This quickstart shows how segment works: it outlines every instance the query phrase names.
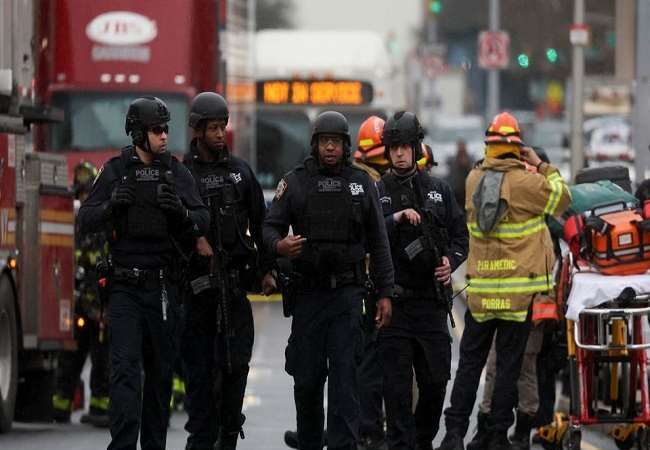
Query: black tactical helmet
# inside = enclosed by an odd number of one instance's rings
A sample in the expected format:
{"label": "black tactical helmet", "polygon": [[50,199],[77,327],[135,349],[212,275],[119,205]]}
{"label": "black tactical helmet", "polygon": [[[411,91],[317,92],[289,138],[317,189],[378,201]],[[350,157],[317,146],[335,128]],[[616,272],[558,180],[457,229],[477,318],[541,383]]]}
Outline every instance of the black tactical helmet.
{"label": "black tactical helmet", "polygon": [[222,119],[228,124],[229,112],[227,102],[222,96],[214,92],[203,92],[195,96],[192,102],[189,115],[189,126],[192,128],[197,128],[202,120],[209,120]]}
{"label": "black tactical helmet", "polygon": [[166,123],[170,121],[170,114],[166,104],[160,99],[156,97],[139,97],[130,104],[127,114],[125,126],[126,135],[131,135],[134,145],[142,147],[145,141],[147,130],[152,126]]}
{"label": "black tactical helmet", "polygon": [[386,121],[383,133],[382,144],[385,146],[386,158],[390,161],[389,151],[391,146],[403,144],[409,144],[412,148],[414,152],[414,163],[423,157],[421,145],[424,135],[424,131],[419,122],[416,115],[411,112],[400,111],[396,113]]}
{"label": "black tactical helmet", "polygon": [[318,150],[317,137],[321,134],[330,134],[339,135],[344,138],[344,143],[343,147],[344,153],[344,158],[348,158],[350,154],[351,139],[350,138],[348,121],[343,114],[335,111],[326,111],[319,114],[314,123],[311,140],[312,151],[316,154]]}

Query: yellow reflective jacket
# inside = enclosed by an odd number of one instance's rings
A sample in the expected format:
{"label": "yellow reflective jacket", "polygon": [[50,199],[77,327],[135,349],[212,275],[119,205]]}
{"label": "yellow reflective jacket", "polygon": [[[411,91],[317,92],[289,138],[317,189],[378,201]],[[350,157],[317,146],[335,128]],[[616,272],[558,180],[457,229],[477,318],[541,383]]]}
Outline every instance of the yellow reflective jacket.
{"label": "yellow reflective jacket", "polygon": [[[545,221],[545,215],[559,216],[568,208],[571,198],[569,189],[554,166],[544,163],[539,168],[539,173],[532,173],[526,170],[524,165],[520,160],[486,158],[481,165],[471,171],[466,181],[466,201],[467,219],[470,238],[467,270],[468,284],[468,302],[473,318],[479,322],[495,318],[517,321],[525,321],[533,294],[551,290],[553,286],[552,268],[554,261],[553,245]],[[477,213],[472,198],[482,177],[488,169],[499,172],[505,172],[501,186],[500,199],[507,203],[504,215],[490,232],[484,234],[477,225]]]}
{"label": "yellow reflective jacket", "polygon": [[378,171],[374,168],[362,162],[356,161],[352,162],[352,166],[356,167],[364,171],[369,175],[373,182],[377,182],[381,179],[381,175],[379,171]]}

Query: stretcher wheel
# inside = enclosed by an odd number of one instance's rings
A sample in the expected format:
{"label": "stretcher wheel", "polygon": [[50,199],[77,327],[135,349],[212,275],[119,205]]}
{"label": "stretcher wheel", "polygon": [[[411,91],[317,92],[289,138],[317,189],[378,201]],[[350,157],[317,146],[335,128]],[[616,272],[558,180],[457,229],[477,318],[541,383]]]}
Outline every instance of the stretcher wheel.
{"label": "stretcher wheel", "polygon": [[573,427],[571,425],[565,434],[565,438],[563,444],[563,449],[568,450],[580,450],[581,444],[581,431],[579,427]]}
{"label": "stretcher wheel", "polygon": [[637,423],[617,424],[608,434],[613,438],[616,445],[619,450],[629,450],[634,448],[638,448],[638,450],[644,450],[648,449],[648,438],[650,437],[646,428],[643,424]]}

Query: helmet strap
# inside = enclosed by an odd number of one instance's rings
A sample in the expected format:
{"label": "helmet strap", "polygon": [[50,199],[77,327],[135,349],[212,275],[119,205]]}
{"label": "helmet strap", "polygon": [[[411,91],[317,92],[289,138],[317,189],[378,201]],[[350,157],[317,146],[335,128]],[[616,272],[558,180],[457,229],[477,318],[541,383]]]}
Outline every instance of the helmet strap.
{"label": "helmet strap", "polygon": [[148,134],[146,131],[144,134],[143,150],[148,153],[152,153],[152,152],[149,140]]}

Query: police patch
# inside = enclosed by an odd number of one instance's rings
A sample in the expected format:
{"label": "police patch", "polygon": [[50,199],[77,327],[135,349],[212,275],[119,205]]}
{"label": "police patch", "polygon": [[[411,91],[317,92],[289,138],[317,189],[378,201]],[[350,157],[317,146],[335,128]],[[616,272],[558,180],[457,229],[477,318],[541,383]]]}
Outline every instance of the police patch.
{"label": "police patch", "polygon": [[92,183],[92,186],[94,186],[102,173],[103,173],[104,169],[104,165],[102,165],[99,170],[96,177],[94,179]]}
{"label": "police patch", "polygon": [[275,198],[279,200],[285,192],[288,185],[284,178],[282,179],[281,179],[277,186],[275,196]]}
{"label": "police patch", "polygon": [[236,184],[240,182],[241,182],[242,178],[241,174],[242,173],[238,172],[237,173],[231,172],[231,177],[235,183]]}
{"label": "police patch", "polygon": [[391,197],[387,196],[384,196],[380,198],[380,203],[390,205],[392,202]]}
{"label": "police patch", "polygon": [[429,191],[427,195],[430,200],[432,200],[437,203],[439,202],[443,202],[443,198],[441,194],[439,192],[435,191]]}
{"label": "police patch", "polygon": [[317,188],[318,192],[341,192],[342,188],[342,182],[339,180],[331,178],[327,178],[323,180],[319,180],[317,184]]}
{"label": "police patch", "polygon": [[361,194],[364,193],[363,185],[356,183],[350,183],[349,186],[351,194],[351,195],[356,196]]}

